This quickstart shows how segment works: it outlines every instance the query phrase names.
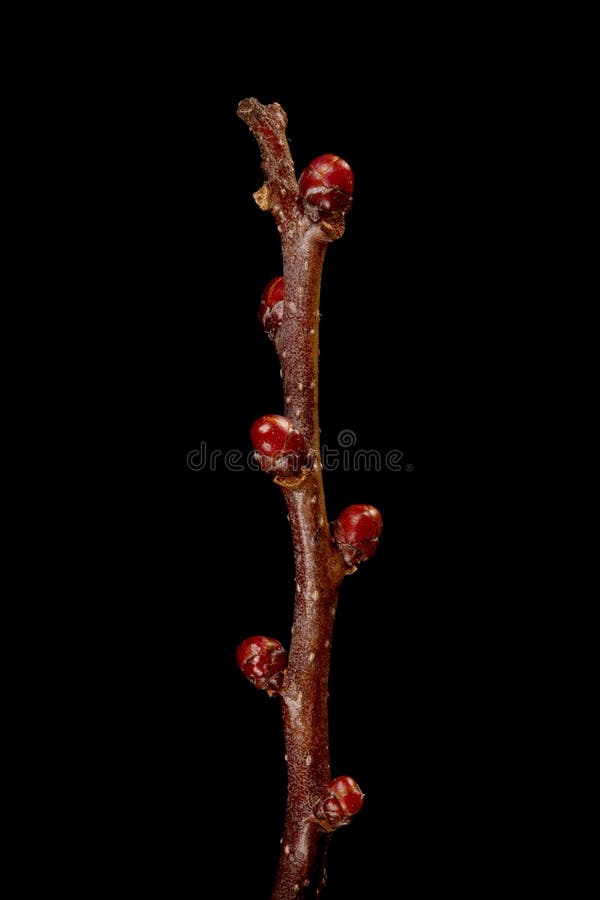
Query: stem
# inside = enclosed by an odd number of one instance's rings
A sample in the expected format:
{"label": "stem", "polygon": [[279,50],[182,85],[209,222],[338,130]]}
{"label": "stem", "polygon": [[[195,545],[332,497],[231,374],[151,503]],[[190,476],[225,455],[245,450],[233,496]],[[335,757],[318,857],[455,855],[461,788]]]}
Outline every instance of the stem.
{"label": "stem", "polygon": [[278,103],[265,107],[251,99],[240,102],[237,114],[247,123],[258,142],[266,181],[254,197],[261,208],[272,210],[281,234],[285,285],[283,319],[275,342],[281,365],[286,416],[302,433],[310,453],[310,469],[303,479],[276,479],[284,495],[292,532],[296,578],[296,592],[292,638],[281,696],[288,771],[288,795],[282,847],[272,900],[314,899],[321,895],[329,833],[315,815],[314,807],[330,779],[330,766],[327,699],[332,636],[339,588],[348,569],[330,534],[323,487],[318,408],[318,361],[320,281],[327,243],[343,234],[343,214],[325,223],[311,221],[303,212],[285,133],[287,118]]}

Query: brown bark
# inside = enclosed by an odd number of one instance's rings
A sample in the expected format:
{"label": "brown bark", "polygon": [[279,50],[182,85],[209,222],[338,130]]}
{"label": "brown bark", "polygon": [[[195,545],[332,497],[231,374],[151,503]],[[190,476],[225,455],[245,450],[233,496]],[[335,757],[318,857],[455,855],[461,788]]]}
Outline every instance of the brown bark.
{"label": "brown bark", "polygon": [[254,195],[259,207],[272,211],[281,235],[284,279],[284,314],[275,342],[282,373],[286,417],[302,432],[310,453],[308,472],[300,479],[277,478],[287,505],[293,540],[296,576],[296,591],[293,627],[288,664],[281,693],[288,774],[288,798],[280,858],[272,900],[320,897],[329,835],[325,823],[315,818],[315,807],[331,777],[330,768],[327,698],[332,635],[340,584],[349,570],[331,536],[323,490],[318,403],[319,306],[321,275],[327,243],[343,235],[344,219],[342,212],[322,221],[307,217],[298,196],[298,186],[285,133],[287,117],[278,104],[263,106],[252,98],[239,102],[238,115],[246,122],[259,144],[265,183]]}

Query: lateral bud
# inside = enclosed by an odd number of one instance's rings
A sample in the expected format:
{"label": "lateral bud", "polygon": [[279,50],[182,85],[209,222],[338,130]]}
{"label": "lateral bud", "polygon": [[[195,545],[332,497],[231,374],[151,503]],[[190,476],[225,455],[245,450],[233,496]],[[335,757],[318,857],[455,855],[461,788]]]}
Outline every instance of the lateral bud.
{"label": "lateral bud", "polygon": [[334,539],[341,551],[347,565],[355,567],[360,563],[371,558],[377,549],[383,523],[381,513],[375,507],[365,504],[354,504],[344,509],[335,521],[331,523],[332,534]]}
{"label": "lateral bud", "polygon": [[274,341],[283,317],[284,305],[284,280],[283,276],[277,276],[268,282],[262,293],[259,309],[259,319],[269,338]]}
{"label": "lateral bud", "polygon": [[253,423],[250,434],[251,442],[255,452],[255,457],[262,470],[282,478],[298,476],[307,462],[308,457],[306,445],[303,435],[292,424],[287,418],[279,415],[271,414],[259,418]]}
{"label": "lateral bud", "polygon": [[301,174],[298,182],[300,195],[306,212],[313,221],[317,221],[321,218],[338,212],[345,213],[351,208],[353,200],[354,176],[350,165],[340,157],[333,154],[323,154],[312,161]]}
{"label": "lateral bud", "polygon": [[340,776],[329,782],[314,809],[315,817],[325,830],[330,831],[349,824],[352,818],[363,806],[364,794],[355,780],[349,776]]}
{"label": "lateral bud", "polygon": [[252,636],[241,642],[236,649],[236,662],[241,671],[257,689],[265,690],[271,695],[280,692],[288,659],[287,654],[283,646],[277,639],[264,636]]}

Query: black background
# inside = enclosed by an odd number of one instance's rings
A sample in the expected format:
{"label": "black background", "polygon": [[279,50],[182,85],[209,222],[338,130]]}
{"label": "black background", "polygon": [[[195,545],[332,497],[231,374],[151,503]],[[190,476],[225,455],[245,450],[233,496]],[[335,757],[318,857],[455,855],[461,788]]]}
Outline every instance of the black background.
{"label": "black background", "polygon": [[249,452],[248,430],[256,416],[282,409],[277,359],[256,317],[261,289],[282,268],[276,226],[251,198],[261,181],[257,146],[234,110],[244,95],[281,103],[289,115],[288,132],[297,173],[316,155],[334,151],[350,161],[355,174],[355,200],[343,239],[327,250],[321,301],[321,418],[323,443],[334,448],[343,429],[356,433],[358,449],[402,452],[402,471],[325,472],[330,518],[351,502],[371,502],[383,512],[384,530],[378,553],[343,585],[333,650],[330,700],[332,772],[352,774],[366,793],[364,810],[333,842],[327,871],[331,898],[390,896],[403,884],[419,886],[412,897],[451,883],[477,885],[479,861],[488,853],[484,813],[501,776],[490,777],[486,761],[500,739],[486,718],[494,688],[480,677],[494,642],[491,608],[479,606],[477,514],[466,510],[462,489],[483,438],[462,427],[462,404],[473,383],[472,337],[483,280],[482,172],[492,135],[483,120],[482,97],[458,63],[449,70],[422,68],[324,86],[318,80],[292,87],[284,76],[204,80],[199,91],[191,69],[170,59],[167,69],[130,75],[108,115],[110,130],[100,130],[99,206],[111,216],[101,244],[107,263],[97,279],[106,286],[102,312],[114,331],[106,369],[123,376],[115,409],[108,412],[113,522],[103,539],[105,597],[97,623],[108,645],[100,702],[110,726],[102,741],[101,789],[116,786],[111,830],[103,844],[106,860],[127,861],[136,885],[141,877],[174,895],[220,870],[221,895],[266,900],[275,869],[285,801],[284,750],[277,702],[255,692],[235,668],[234,649],[243,637],[264,632],[286,641],[292,617],[293,561],[283,501],[268,477],[252,471],[228,472],[220,455],[214,467],[193,471],[186,462],[193,450]]}

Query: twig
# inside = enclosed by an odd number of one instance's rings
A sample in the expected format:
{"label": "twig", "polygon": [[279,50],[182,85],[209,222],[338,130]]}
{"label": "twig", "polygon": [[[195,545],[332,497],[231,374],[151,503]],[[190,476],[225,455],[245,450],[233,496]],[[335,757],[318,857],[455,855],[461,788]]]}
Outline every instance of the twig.
{"label": "twig", "polygon": [[327,814],[323,804],[331,777],[329,747],[327,699],[333,625],[341,582],[354,568],[331,536],[323,487],[318,406],[319,307],[321,275],[327,244],[344,234],[344,214],[350,204],[342,198],[335,208],[325,213],[302,200],[285,133],[287,118],[279,104],[264,106],[253,98],[240,101],[238,114],[258,141],[265,181],[254,197],[262,210],[271,210],[281,236],[284,283],[283,315],[274,340],[281,366],[285,404],[285,417],[303,436],[307,450],[306,464],[293,478],[286,474],[275,477],[284,494],[292,533],[296,576],[296,589],[293,630],[287,665],[280,690],[288,771],[288,798],[281,852],[272,900],[320,897],[328,838],[336,824],[346,824]]}

